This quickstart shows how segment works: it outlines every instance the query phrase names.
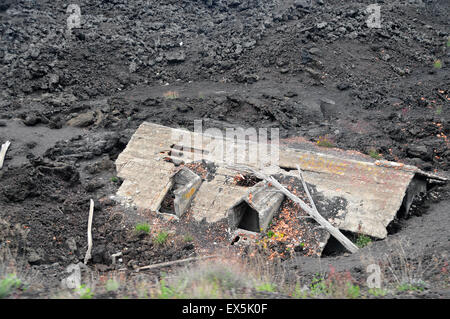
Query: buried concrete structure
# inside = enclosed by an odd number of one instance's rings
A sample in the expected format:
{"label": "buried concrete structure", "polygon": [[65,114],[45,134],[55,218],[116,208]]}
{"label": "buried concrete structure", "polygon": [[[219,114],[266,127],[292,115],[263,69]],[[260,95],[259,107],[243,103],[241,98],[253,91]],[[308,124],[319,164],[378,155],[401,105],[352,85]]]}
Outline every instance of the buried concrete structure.
{"label": "buried concrete structure", "polygon": [[265,232],[273,217],[278,211],[285,196],[281,192],[276,192],[273,188],[269,187],[262,182],[261,182],[248,189],[247,193],[227,211],[227,214],[230,227],[255,232]]}
{"label": "buried concrete structure", "polygon": [[[175,189],[179,198],[175,214],[180,217],[189,208],[196,220],[211,223],[226,219],[232,228],[242,228],[253,231],[265,230],[272,217],[276,215],[283,197],[259,184],[250,187],[240,186],[235,183],[236,171],[231,169],[223,158],[223,154],[231,151],[245,156],[235,158],[235,165],[246,165],[269,175],[290,178],[297,178],[296,164],[302,169],[304,178],[321,215],[333,225],[341,230],[370,236],[381,239],[387,236],[387,227],[399,213],[406,214],[414,198],[421,193],[426,192],[431,182],[441,183],[446,182],[444,178],[424,172],[415,167],[393,162],[376,161],[360,153],[320,148],[308,142],[295,143],[290,147],[281,144],[277,150],[278,166],[271,165],[267,154],[261,150],[275,145],[246,141],[240,144],[219,135],[211,135],[172,128],[150,123],[143,123],[134,134],[127,146],[116,161],[118,176],[125,179],[116,196],[125,204],[159,212],[164,199],[177,182],[173,179],[180,165],[202,160],[214,162],[216,169],[213,179],[200,182],[187,170],[183,170],[184,183]],[[250,154],[256,150],[261,155],[256,163],[249,161]]]}

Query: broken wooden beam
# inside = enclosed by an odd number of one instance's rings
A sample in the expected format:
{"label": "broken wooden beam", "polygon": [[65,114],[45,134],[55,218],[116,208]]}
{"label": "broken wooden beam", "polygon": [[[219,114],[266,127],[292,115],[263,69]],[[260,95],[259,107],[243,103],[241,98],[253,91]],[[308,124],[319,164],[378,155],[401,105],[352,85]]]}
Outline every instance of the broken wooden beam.
{"label": "broken wooden beam", "polygon": [[90,200],[90,207],[88,221],[88,229],[87,233],[88,237],[88,248],[86,252],[84,260],[84,264],[88,264],[87,263],[91,258],[91,253],[93,244],[92,239],[92,226],[94,207],[94,202],[91,198]]}
{"label": "broken wooden beam", "polygon": [[4,160],[6,155],[6,153],[11,143],[10,141],[6,141],[2,146],[1,148],[0,155],[0,169],[4,168],[3,167]]}
{"label": "broken wooden beam", "polygon": [[185,263],[193,261],[197,261],[214,258],[219,257],[218,255],[212,255],[210,256],[196,257],[192,257],[184,259],[167,262],[160,263],[141,267],[137,268],[136,271],[156,269],[159,268],[171,266],[173,265]]}

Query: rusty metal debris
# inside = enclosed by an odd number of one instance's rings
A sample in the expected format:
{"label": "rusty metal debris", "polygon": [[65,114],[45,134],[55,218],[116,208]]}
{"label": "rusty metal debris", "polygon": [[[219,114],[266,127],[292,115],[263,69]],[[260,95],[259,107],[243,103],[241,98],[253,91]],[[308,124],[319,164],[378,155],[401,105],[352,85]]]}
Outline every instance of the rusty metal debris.
{"label": "rusty metal debris", "polygon": [[[286,199],[280,201],[280,194],[271,193],[249,178],[228,168],[226,163],[220,158],[214,156],[214,151],[217,146],[218,137],[179,129],[175,129],[151,123],[143,123],[134,134],[126,148],[119,156],[116,162],[118,176],[125,179],[116,196],[126,205],[133,205],[140,208],[159,212],[164,199],[174,186],[174,173],[182,167],[187,167],[203,178],[203,182],[190,182],[179,194],[190,197],[173,213],[179,216],[189,207],[195,220],[212,223],[223,220],[228,220],[232,230],[251,225],[243,230],[268,231],[271,219],[279,220],[287,210]],[[246,165],[274,177],[290,191],[298,185],[303,186],[297,174],[297,165],[301,168],[304,180],[307,184],[319,212],[332,225],[338,229],[382,239],[387,236],[387,226],[392,222],[399,212],[408,211],[415,196],[426,191],[428,184],[432,181],[446,182],[445,178],[424,172],[416,167],[393,162],[379,161],[358,157],[342,152],[332,152],[325,150],[312,150],[306,145],[299,144],[294,147],[279,146],[279,167],[268,166],[266,157],[257,163],[238,162],[237,165]],[[324,236],[322,231],[313,226],[297,206],[295,211],[298,216],[296,223],[303,233],[310,232],[316,233],[316,246],[313,254],[320,255],[329,236]],[[214,173],[210,174],[202,167],[197,166],[199,158],[214,165]],[[253,142],[247,141],[245,151],[246,155],[253,149]],[[241,220],[246,216],[256,216],[258,220],[249,221]],[[297,242],[293,241],[289,244],[298,245],[301,237]],[[306,194],[302,194],[303,198],[308,202]],[[299,190],[295,195],[300,197]],[[302,236],[297,232],[295,236]]]}

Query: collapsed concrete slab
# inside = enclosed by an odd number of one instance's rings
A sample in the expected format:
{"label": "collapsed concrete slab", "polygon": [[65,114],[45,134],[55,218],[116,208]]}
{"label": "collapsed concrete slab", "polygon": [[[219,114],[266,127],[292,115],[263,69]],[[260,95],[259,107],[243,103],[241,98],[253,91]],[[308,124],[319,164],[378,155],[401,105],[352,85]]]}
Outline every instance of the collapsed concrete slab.
{"label": "collapsed concrete slab", "polygon": [[[261,152],[269,145],[249,140],[239,144],[218,134],[207,134],[166,127],[150,123],[143,123],[132,137],[126,148],[119,156],[116,162],[118,174],[124,181],[117,194],[124,204],[131,204],[143,209],[159,211],[163,201],[174,185],[173,178],[177,166],[201,160],[212,161],[217,167],[214,177],[207,181],[191,183],[178,193],[181,197],[189,194],[189,201],[180,201],[175,214],[181,216],[189,205],[195,220],[205,220],[210,223],[227,219],[231,227],[240,228],[244,214],[258,217],[258,223],[249,221],[245,225],[254,230],[265,230],[270,220],[276,213],[281,198],[266,192],[263,187],[259,192],[235,183],[236,171],[231,170],[224,158],[224,154],[240,154],[234,158],[234,164],[243,164],[269,174],[296,178],[296,165],[299,165],[321,215],[339,229],[383,239],[387,236],[387,227],[401,211],[408,211],[412,201],[416,195],[426,190],[430,181],[447,181],[443,178],[424,172],[415,167],[387,161],[375,161],[367,157],[351,155],[345,152],[312,149],[306,144],[293,147],[280,146],[278,152],[278,165],[274,166],[266,152]],[[255,163],[249,160],[256,151],[259,156]],[[253,194],[253,202],[248,199],[249,194]]]}

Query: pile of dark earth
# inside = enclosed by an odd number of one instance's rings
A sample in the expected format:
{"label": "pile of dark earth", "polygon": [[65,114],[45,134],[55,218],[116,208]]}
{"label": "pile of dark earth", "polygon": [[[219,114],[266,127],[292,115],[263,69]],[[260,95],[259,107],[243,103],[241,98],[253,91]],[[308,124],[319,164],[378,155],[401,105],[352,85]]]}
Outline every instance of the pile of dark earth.
{"label": "pile of dark earth", "polygon": [[[113,163],[140,124],[145,121],[193,130],[195,119],[203,119],[203,127],[253,127],[280,128],[281,138],[300,136],[314,142],[325,136],[336,147],[368,153],[373,149],[387,160],[399,161],[445,175],[450,167],[450,154],[447,137],[450,133],[449,82],[450,47],[448,15],[450,4],[447,0],[376,1],[381,7],[381,28],[370,28],[366,23],[369,14],[365,8],[374,1],[304,0],[167,0],[163,1],[79,0],[81,24],[68,32],[68,18],[78,13],[67,12],[67,2],[58,0],[26,1],[2,1],[0,10],[0,143],[12,141],[0,174],[0,219],[3,229],[2,244],[13,242],[17,224],[28,232],[25,242],[15,247],[25,255],[28,263],[48,274],[82,260],[87,249],[86,231],[90,197],[95,200],[93,264],[111,266],[110,256],[129,244],[139,250],[140,243],[131,244],[136,236],[110,197],[120,185]],[[447,185],[430,194],[428,211],[407,220],[398,235],[414,238],[419,230],[422,242],[410,249],[432,249],[448,252],[449,205]],[[192,255],[181,245],[173,251],[149,256],[143,262],[165,261]],[[351,269],[357,262],[341,256],[336,260]]]}

